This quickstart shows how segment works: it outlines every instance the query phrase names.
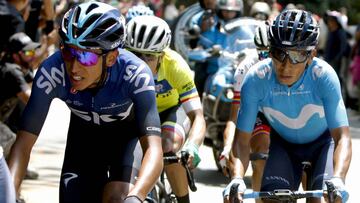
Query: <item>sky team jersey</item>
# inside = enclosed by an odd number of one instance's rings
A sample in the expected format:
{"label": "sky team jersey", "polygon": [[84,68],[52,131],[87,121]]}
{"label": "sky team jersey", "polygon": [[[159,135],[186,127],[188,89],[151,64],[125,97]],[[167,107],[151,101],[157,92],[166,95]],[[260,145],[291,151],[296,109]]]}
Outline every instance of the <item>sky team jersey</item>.
{"label": "sky team jersey", "polygon": [[178,105],[180,101],[184,108],[186,112],[197,109],[201,108],[201,105],[197,90],[194,82],[192,73],[188,65],[184,59],[176,52],[170,49],[165,49],[165,53],[161,65],[155,78],[156,93],[157,93],[156,99],[158,107],[158,111],[161,112],[174,106]]}
{"label": "sky team jersey", "polygon": [[[151,134],[160,135],[160,122],[156,108],[155,89],[152,74],[148,66],[141,60],[131,53],[123,49],[119,49],[119,56],[116,63],[111,67],[107,68],[107,72],[108,76],[103,87],[95,94],[90,89],[73,93],[71,91],[71,84],[68,76],[66,72],[65,65],[60,52],[56,52],[42,63],[36,74],[32,89],[31,97],[25,110],[22,122],[21,129],[29,132],[38,135],[46,118],[51,102],[55,98],[59,98],[65,102],[73,114],[88,122],[96,125],[100,125],[119,120],[136,121],[142,135]],[[59,118],[58,122],[62,122]]]}
{"label": "sky team jersey", "polygon": [[247,95],[242,98],[237,123],[237,128],[248,133],[252,132],[258,110],[260,108],[269,122],[272,128],[276,130],[284,139],[292,143],[308,143],[319,137],[327,128],[332,129],[343,126],[348,126],[348,120],[345,106],[341,94],[339,80],[333,68],[321,59],[315,58],[310,66],[309,65],[300,79],[290,87],[286,85],[282,85],[277,81],[271,59],[267,59],[258,63],[253,67],[249,71],[245,77],[241,91],[242,95]]}

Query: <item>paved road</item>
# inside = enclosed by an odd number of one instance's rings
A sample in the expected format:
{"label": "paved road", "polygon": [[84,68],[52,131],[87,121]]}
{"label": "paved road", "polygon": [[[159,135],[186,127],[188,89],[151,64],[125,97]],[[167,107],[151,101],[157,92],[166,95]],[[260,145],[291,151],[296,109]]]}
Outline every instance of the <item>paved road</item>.
{"label": "paved road", "polygon": [[[49,113],[45,124],[31,156],[30,166],[34,168],[39,172],[40,176],[38,180],[25,180],[22,186],[22,194],[27,203],[58,203],[58,183],[64,149],[66,132],[69,120],[69,112],[64,103],[58,100],[54,100]],[[212,155],[211,149],[204,146],[200,148],[200,153],[203,159],[199,166],[195,171],[195,176],[198,188],[197,192],[191,194],[191,202],[203,203],[205,197],[207,202],[216,203],[222,202],[222,198],[221,194],[222,190],[227,184],[228,180],[217,171]],[[347,177],[346,184],[350,192],[350,196],[349,203],[357,203],[360,199],[356,195],[359,190],[357,187],[357,182],[359,179],[358,171],[360,171],[360,161],[359,157],[360,151],[360,116],[352,112],[349,112],[349,117],[353,139],[353,157],[351,167]],[[252,172],[248,171],[249,175]]]}

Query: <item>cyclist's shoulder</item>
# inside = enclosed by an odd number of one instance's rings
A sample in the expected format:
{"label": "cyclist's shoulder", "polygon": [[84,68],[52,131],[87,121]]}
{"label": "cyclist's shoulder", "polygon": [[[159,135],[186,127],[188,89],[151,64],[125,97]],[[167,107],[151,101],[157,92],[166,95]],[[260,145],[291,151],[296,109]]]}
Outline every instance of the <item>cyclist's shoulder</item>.
{"label": "cyclist's shoulder", "polygon": [[118,49],[119,53],[116,63],[111,67],[112,71],[117,71],[117,74],[121,79],[124,74],[125,79],[128,76],[134,76],[139,75],[140,72],[145,72],[149,74],[152,72],[146,63],[131,52],[125,49],[120,49],[120,48]]}
{"label": "cyclist's shoulder", "polygon": [[133,65],[138,66],[141,64],[145,64],[145,62],[144,62],[140,59],[134,54],[128,50],[126,49],[119,48],[118,51],[119,51],[119,55],[118,56],[116,65],[120,67],[125,67],[129,65]]}
{"label": "cyclist's shoulder", "polygon": [[[65,69],[65,63],[61,55],[61,52],[59,51],[57,51],[55,52],[49,56],[44,60],[42,62],[39,66],[37,73],[38,72],[42,69],[45,69],[49,71],[55,71],[52,69]],[[41,70],[40,72],[42,72]]]}
{"label": "cyclist's shoulder", "polygon": [[247,75],[246,73],[246,77],[253,79],[251,80],[256,80],[267,81],[272,80],[275,76],[275,74],[273,72],[273,67],[272,62],[270,58],[263,60],[256,63],[252,65],[249,69]]}
{"label": "cyclist's shoulder", "polygon": [[169,48],[166,48],[164,51],[164,56],[161,63],[161,68],[165,69],[167,73],[168,72],[179,72],[182,74],[189,74],[190,68],[189,66],[183,57],[177,52]]}
{"label": "cyclist's shoulder", "polygon": [[311,77],[312,80],[327,80],[331,79],[332,80],[337,78],[337,75],[333,67],[330,65],[325,61],[319,58],[315,57],[314,57],[311,64],[308,67],[309,71],[308,77]]}

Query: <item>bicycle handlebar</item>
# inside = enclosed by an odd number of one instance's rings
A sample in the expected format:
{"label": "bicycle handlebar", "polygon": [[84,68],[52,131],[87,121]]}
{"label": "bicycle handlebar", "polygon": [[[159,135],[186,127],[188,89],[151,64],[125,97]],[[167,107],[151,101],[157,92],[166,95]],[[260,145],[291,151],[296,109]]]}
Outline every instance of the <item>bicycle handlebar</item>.
{"label": "bicycle handlebar", "polygon": [[285,189],[281,189],[279,190],[259,192],[256,192],[252,190],[246,190],[242,197],[245,199],[254,199],[263,198],[267,199],[286,200],[294,200],[304,198],[314,197],[319,198],[323,197],[324,193],[324,190],[320,190],[302,191],[293,191]]}
{"label": "bicycle handlebar", "polygon": [[182,151],[181,153],[181,157],[173,156],[164,156],[163,158],[164,162],[169,164],[173,163],[177,163],[180,161],[183,167],[185,168],[188,182],[189,187],[193,192],[197,191],[197,186],[196,188],[195,182],[192,171],[190,169],[187,164],[187,161],[189,157],[189,153],[185,151]]}
{"label": "bicycle handlebar", "polygon": [[[278,200],[295,200],[305,198],[315,197],[316,198],[321,198],[326,194],[327,194],[329,202],[330,203],[335,203],[335,200],[338,195],[339,197],[339,193],[331,182],[327,181],[325,181],[327,188],[326,190],[321,190],[299,191],[293,191],[286,189],[280,189],[272,191],[267,191],[257,192],[250,189],[246,190],[243,195],[243,199],[261,199],[259,198]],[[238,189],[239,184],[235,184],[231,186],[229,197],[231,201],[232,198],[234,203],[240,202],[239,201],[236,197]]]}

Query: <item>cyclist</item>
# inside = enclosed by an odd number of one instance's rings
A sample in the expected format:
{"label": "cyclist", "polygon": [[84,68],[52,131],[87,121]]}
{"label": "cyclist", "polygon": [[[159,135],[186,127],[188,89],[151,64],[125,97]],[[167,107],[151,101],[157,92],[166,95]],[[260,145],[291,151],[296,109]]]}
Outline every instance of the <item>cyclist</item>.
{"label": "cyclist", "polygon": [[[224,136],[224,148],[220,158],[223,168],[223,173],[228,177],[229,159],[232,142],[233,142],[236,126],[237,112],[239,108],[241,95],[240,92],[243,80],[250,67],[259,61],[268,57],[269,49],[269,44],[267,34],[268,29],[266,23],[261,23],[255,30],[254,42],[257,48],[257,54],[248,54],[244,60],[240,63],[235,72],[234,77],[234,97],[231,106],[230,117],[229,121],[227,121],[223,136]],[[258,117],[257,117],[255,126],[252,133],[251,144],[251,152],[250,158],[252,161],[253,172],[252,177],[252,186],[253,190],[258,191],[260,190],[262,174],[268,152],[270,128],[267,123],[262,113],[259,113]]]}
{"label": "cyclist", "polygon": [[[205,135],[205,123],[201,103],[193,80],[193,76],[188,65],[180,55],[168,47],[171,39],[171,32],[167,23],[163,20],[155,16],[139,16],[132,19],[127,25],[126,33],[127,35],[126,46],[135,54],[145,61],[151,69],[154,77],[156,90],[157,106],[160,116],[163,140],[162,143],[164,155],[170,154],[174,154],[181,150],[189,152],[190,156],[188,163],[189,168],[194,168],[199,164],[200,160],[198,149],[202,143]],[[184,167],[179,163],[164,166],[165,172],[179,203],[189,202],[188,184]]]}
{"label": "cyclist", "polygon": [[72,8],[64,15],[59,32],[61,39],[61,49],[53,54],[43,62],[38,70],[34,80],[31,96],[23,114],[22,123],[15,142],[10,153],[9,166],[14,181],[17,194],[19,194],[21,182],[30,157],[31,150],[36,141],[44,122],[52,100],[58,98],[64,101],[71,111],[70,122],[60,182],[59,198],[61,203],[104,202],[142,202],[148,193],[155,184],[162,170],[162,153],[160,131],[160,121],[156,107],[155,89],[151,72],[148,66],[129,52],[121,48],[125,39],[125,24],[124,19],[117,9],[105,3],[91,1],[86,3],[82,3]]}
{"label": "cyclist", "polygon": [[144,16],[150,15],[154,15],[153,9],[152,11],[149,7],[148,7],[144,5],[140,4],[141,5],[135,5],[129,8],[125,16],[126,22],[126,23],[130,21],[133,17],[138,16],[139,16],[146,15]]}
{"label": "cyclist", "polygon": [[223,1],[217,1],[215,12],[216,14],[216,18],[214,18],[214,24],[207,30],[202,32],[198,42],[197,43],[197,48],[202,49],[208,49],[212,50],[213,57],[208,58],[205,63],[203,62],[199,62],[194,65],[195,79],[195,83],[201,97],[202,96],[204,89],[206,79],[211,75],[217,72],[219,68],[219,57],[217,56],[219,49],[224,49],[228,46],[226,37],[228,37],[222,26],[227,22],[241,16],[243,12],[243,0],[225,0]]}
{"label": "cyclist", "polygon": [[0,202],[3,203],[13,203],[16,201],[15,198],[15,191],[14,186],[11,181],[11,177],[7,164],[3,155],[3,149],[0,145],[0,194],[1,194],[0,198]]}
{"label": "cyclist", "polygon": [[[319,27],[309,12],[301,10],[285,10],[276,17],[269,30],[270,48],[270,59],[263,60],[251,68],[245,77],[241,91],[242,97],[237,123],[237,128],[232,148],[234,168],[232,170],[233,176],[231,181],[223,192],[225,203],[229,201],[228,194],[232,185],[236,183],[240,184],[238,190],[239,194],[243,193],[246,188],[243,178],[248,166],[250,148],[249,143],[258,110],[261,109],[271,127],[269,154],[264,170],[261,187],[261,191],[271,191],[279,188],[284,189],[297,190],[301,181],[302,171],[302,161],[310,161],[313,169],[311,176],[312,182],[308,190],[322,189],[325,180],[329,180],[341,194],[342,201],[346,202],[348,198],[348,193],[345,188],[344,183],[351,159],[351,139],[345,106],[342,99],[339,80],[333,68],[323,60],[315,57],[319,33]],[[319,199],[313,199],[312,202],[319,202]],[[241,194],[237,198],[241,199]]]}

